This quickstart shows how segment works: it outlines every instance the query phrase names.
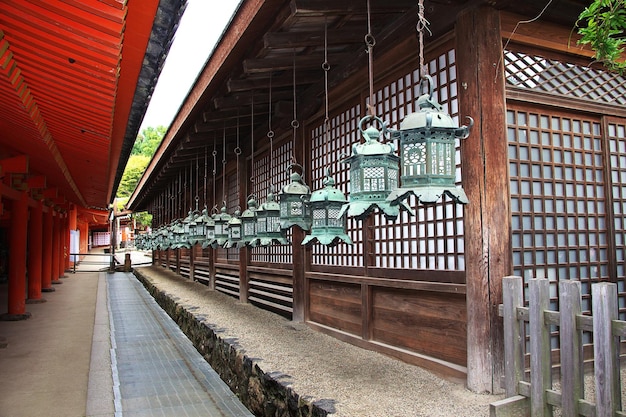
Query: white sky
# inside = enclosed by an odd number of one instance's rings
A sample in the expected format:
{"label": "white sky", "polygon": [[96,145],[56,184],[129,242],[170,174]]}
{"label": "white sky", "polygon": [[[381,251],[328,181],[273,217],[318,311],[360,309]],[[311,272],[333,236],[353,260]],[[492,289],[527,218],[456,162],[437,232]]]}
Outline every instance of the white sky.
{"label": "white sky", "polygon": [[240,1],[236,0],[188,0],[187,6],[175,35],[173,42],[160,75],[139,132],[148,127],[156,127],[160,125],[168,127],[176,115],[178,110],[220,37],[230,20]]}

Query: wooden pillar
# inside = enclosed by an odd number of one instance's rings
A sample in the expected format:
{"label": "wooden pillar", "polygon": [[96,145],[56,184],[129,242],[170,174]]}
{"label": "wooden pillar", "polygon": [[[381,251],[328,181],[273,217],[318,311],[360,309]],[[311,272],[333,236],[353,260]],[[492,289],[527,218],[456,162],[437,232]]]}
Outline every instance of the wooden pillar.
{"label": "wooden pillar", "polygon": [[32,303],[45,302],[46,300],[42,298],[42,285],[43,239],[43,202],[39,201],[36,205],[30,212],[30,217],[28,233],[28,296],[27,303]]}
{"label": "wooden pillar", "polygon": [[467,293],[467,387],[476,392],[501,392],[500,381],[503,374],[503,332],[502,321],[498,314],[498,307],[502,299],[502,278],[511,274],[510,204],[506,118],[505,84],[502,60],[502,42],[498,10],[488,7],[481,7],[464,11],[458,16],[456,30],[456,57],[459,91],[460,121],[464,122],[466,116],[473,117],[475,124],[469,137],[461,142],[462,182],[470,202],[464,207],[464,233]]}
{"label": "wooden pillar", "polygon": [[42,252],[42,292],[52,292],[56,290],[52,286],[52,267],[53,245],[52,246],[53,238],[53,209],[49,206],[47,212],[45,212],[43,220],[43,229]]}
{"label": "wooden pillar", "polygon": [[69,218],[67,214],[63,214],[61,218],[61,228],[60,243],[59,241],[61,258],[59,268],[59,277],[64,278],[68,277],[65,273],[69,268],[69,249],[70,245],[69,240],[70,240],[69,225]]}
{"label": "wooden pillar", "polygon": [[2,320],[22,320],[30,317],[30,313],[27,313],[25,309],[26,293],[26,278],[27,246],[28,222],[28,194],[22,191],[18,200],[13,200],[11,206],[11,221],[9,233],[9,254],[10,258],[9,262],[8,281],[8,312],[0,317]]}
{"label": "wooden pillar", "polygon": [[216,266],[217,258],[217,249],[211,248],[209,250],[209,275],[210,273],[209,282],[209,290],[216,290],[216,276],[217,270]]}
{"label": "wooden pillar", "polygon": [[51,274],[52,284],[58,285],[63,283],[59,279],[59,265],[61,257],[59,251],[60,245],[59,247],[60,226],[60,217],[61,213],[57,212],[53,219],[52,242],[52,265]]}

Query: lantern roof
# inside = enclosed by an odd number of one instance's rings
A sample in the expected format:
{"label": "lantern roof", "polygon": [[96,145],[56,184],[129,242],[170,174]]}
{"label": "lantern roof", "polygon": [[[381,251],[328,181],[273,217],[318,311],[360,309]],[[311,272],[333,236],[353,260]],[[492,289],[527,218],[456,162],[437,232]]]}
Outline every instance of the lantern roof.
{"label": "lantern roof", "polygon": [[327,201],[331,202],[346,203],[347,200],[343,192],[335,187],[335,181],[332,177],[328,177],[324,179],[324,183],[325,187],[321,189],[315,191],[311,194],[310,203],[314,203]]}

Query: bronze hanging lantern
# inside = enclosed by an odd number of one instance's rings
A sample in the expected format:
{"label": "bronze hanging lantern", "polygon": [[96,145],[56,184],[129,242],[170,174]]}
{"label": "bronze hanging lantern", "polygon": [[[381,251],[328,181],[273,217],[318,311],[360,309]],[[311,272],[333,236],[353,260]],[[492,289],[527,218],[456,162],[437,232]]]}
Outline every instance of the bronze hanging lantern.
{"label": "bronze hanging lantern", "polygon": [[[217,207],[212,208],[212,213],[210,216],[208,213],[204,214],[205,231],[206,235],[205,239],[202,245],[202,249],[209,247],[209,246],[214,248],[218,245],[216,244],[215,231],[215,220],[218,213],[217,211]],[[206,211],[206,207],[203,212]]]}
{"label": "bronze hanging lantern", "polygon": [[241,242],[239,244],[239,248],[247,245],[254,246],[257,239],[256,232],[257,234],[257,204],[256,200],[253,195],[250,195],[247,202],[247,209],[241,214],[242,230],[243,234]]}
{"label": "bronze hanging lantern", "polygon": [[[366,116],[359,121],[359,129],[366,142],[355,144],[352,149],[352,155],[341,162],[350,164],[350,187],[349,202],[344,205],[339,215],[346,213],[348,217],[353,217],[359,220],[365,219],[374,209],[378,208],[388,220],[394,220],[398,217],[400,208],[406,210],[413,214],[412,209],[403,203],[393,205],[386,199],[398,184],[398,163],[399,157],[394,153],[395,149],[392,143],[382,143],[378,138],[387,134],[387,126],[381,119],[375,116]],[[382,132],[372,126],[363,131],[363,124],[370,120],[376,120],[382,127]]]}
{"label": "bronze hanging lantern", "polygon": [[231,215],[227,213],[226,203],[224,202],[222,207],[219,213],[215,215],[215,236],[214,247],[223,246],[227,242],[229,237],[228,230],[228,223],[231,218]]}
{"label": "bronze hanging lantern", "polygon": [[469,117],[470,122],[469,126],[458,126],[451,117],[433,97],[433,81],[431,77],[426,75],[421,81],[428,83],[428,93],[420,96],[417,102],[419,110],[406,116],[400,124],[400,130],[392,132],[392,137],[399,140],[400,146],[401,187],[393,191],[387,199],[392,205],[399,205],[413,193],[421,203],[434,203],[445,193],[458,203],[467,204],[469,201],[463,189],[455,185],[456,162],[455,157],[456,153],[455,144],[456,139],[463,139],[467,138],[473,125],[473,119]]}
{"label": "bronze hanging lantern", "polygon": [[309,203],[312,213],[312,220],[311,233],[303,239],[302,245],[311,245],[317,241],[321,244],[330,246],[334,246],[341,242],[352,244],[351,238],[347,235],[346,218],[345,214],[342,214],[342,208],[347,202],[345,195],[339,189],[335,188],[335,182],[328,169],[325,179],[323,181],[324,187],[312,193]]}
{"label": "bronze hanging lantern", "polygon": [[[290,176],[291,182],[281,189],[278,196],[280,208],[280,228],[286,230],[293,226],[297,226],[306,231],[310,230],[311,224],[311,215],[307,204],[310,198],[311,194],[310,188],[305,184],[300,173],[293,171]],[[298,166],[303,170],[302,166],[298,164],[291,164],[288,169]]]}
{"label": "bronze hanging lantern", "polygon": [[190,243],[192,246],[196,244],[202,243],[206,238],[206,227],[205,218],[208,216],[206,206],[201,213],[196,210],[194,213],[194,217],[190,225]]}
{"label": "bronze hanging lantern", "polygon": [[234,247],[239,248],[239,245],[242,241],[243,230],[243,226],[241,218],[241,212],[238,206],[234,213],[230,218],[227,223],[227,231],[228,239],[224,244],[224,248],[229,249]]}
{"label": "bronze hanging lantern", "polygon": [[289,244],[284,231],[281,227],[280,206],[275,200],[273,191],[273,186],[271,186],[265,203],[261,204],[259,208],[256,212],[257,222],[256,239],[252,242],[254,246],[266,246],[274,243],[277,244]]}

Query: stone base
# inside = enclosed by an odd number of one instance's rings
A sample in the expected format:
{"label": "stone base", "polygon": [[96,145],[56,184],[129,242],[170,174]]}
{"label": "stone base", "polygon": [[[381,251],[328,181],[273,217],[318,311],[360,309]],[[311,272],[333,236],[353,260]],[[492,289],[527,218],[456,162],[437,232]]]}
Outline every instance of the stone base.
{"label": "stone base", "polygon": [[42,288],[42,290],[40,291],[45,292],[52,292],[56,291],[55,288],[49,287],[51,288]]}
{"label": "stone base", "polygon": [[0,321],[19,321],[28,319],[31,317],[31,313],[27,312],[23,314],[11,314],[7,313],[0,315]]}
{"label": "stone base", "polygon": [[64,274],[65,275],[59,277],[62,279],[69,278],[69,276]]}
{"label": "stone base", "polygon": [[0,349],[6,348],[8,345],[7,339],[4,337],[0,337]]}
{"label": "stone base", "polygon": [[53,280],[51,283],[54,285],[58,285],[63,284],[63,282],[59,280]]}
{"label": "stone base", "polygon": [[40,299],[26,299],[26,304],[39,304],[47,302],[47,300],[43,298],[38,298]]}

